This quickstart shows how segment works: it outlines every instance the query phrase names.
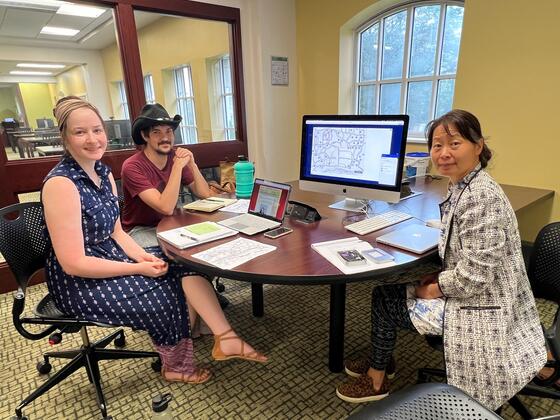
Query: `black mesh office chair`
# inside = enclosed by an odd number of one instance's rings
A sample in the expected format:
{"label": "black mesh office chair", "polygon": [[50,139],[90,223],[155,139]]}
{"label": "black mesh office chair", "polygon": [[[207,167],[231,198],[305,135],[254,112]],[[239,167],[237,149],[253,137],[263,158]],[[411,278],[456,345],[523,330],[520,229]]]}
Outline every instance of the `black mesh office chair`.
{"label": "black mesh office chair", "polygon": [[[560,400],[560,390],[554,385],[560,377],[560,222],[553,222],[541,229],[530,252],[527,272],[535,298],[540,298],[555,303],[557,307],[552,325],[547,328],[543,327],[546,343],[555,361],[548,362],[546,366],[554,369],[552,375],[545,379],[535,377],[532,382],[528,384],[515,396],[509,402],[516,411],[525,419],[531,419],[535,417],[517,396],[522,395]],[[432,378],[446,378],[445,371],[439,369],[423,368],[418,370],[418,383],[426,382]],[[441,337],[425,337],[431,347],[443,351]]]}
{"label": "black mesh office chair", "polygon": [[349,417],[348,420],[442,420],[501,420],[502,418],[456,387],[447,384],[437,383],[427,383],[414,385],[399,391],[381,400],[371,404]]}
{"label": "black mesh office chair", "polygon": [[[83,345],[78,349],[44,353],[44,359],[37,364],[38,371],[42,374],[48,374],[51,370],[50,358],[72,359],[66,365],[48,379],[17,406],[15,410],[16,415],[13,419],[26,419],[22,412],[23,408],[82,367],[86,369],[89,379],[95,386],[99,408],[104,419],[109,419],[101,385],[99,360],[142,358],[158,358],[151,364],[154,370],[159,371],[160,365],[158,353],[152,352],[105,349],[112,342],[118,347],[123,347],[125,343],[124,331],[120,329],[96,342],[90,342],[87,330],[87,326],[115,327],[110,325],[91,322],[81,319],[66,316],[57,309],[50,294],[45,295],[35,308],[33,317],[22,316],[25,306],[26,291],[30,278],[39,270],[44,268],[46,254],[49,250],[49,245],[42,234],[44,227],[42,205],[38,202],[16,204],[0,209],[0,251],[6,260],[18,284],[18,289],[15,295],[12,312],[14,326],[21,335],[30,340],[38,340],[50,335],[49,341],[54,344],[61,342],[63,333],[80,333]],[[45,326],[41,332],[31,332],[25,327],[30,324]]]}

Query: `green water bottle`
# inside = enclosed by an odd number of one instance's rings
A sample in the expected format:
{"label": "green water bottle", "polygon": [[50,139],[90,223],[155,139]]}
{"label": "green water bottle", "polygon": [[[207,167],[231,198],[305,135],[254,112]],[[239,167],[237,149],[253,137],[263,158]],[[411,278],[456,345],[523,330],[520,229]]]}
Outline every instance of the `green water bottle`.
{"label": "green water bottle", "polygon": [[238,157],[238,162],[234,164],[234,170],[236,185],[236,198],[250,198],[253,189],[254,181],[254,164],[248,160],[243,154]]}

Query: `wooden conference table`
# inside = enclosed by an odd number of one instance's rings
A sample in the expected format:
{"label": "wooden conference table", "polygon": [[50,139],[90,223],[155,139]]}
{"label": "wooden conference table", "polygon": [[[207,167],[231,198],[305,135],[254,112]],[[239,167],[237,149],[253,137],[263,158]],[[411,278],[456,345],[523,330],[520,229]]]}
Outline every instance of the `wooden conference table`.
{"label": "wooden conference table", "polygon": [[[447,178],[435,179],[428,177],[413,180],[410,187],[415,191],[422,191],[421,195],[408,198],[393,206],[383,202],[375,202],[373,212],[377,214],[392,209],[400,210],[419,219],[412,219],[360,237],[392,254],[395,258],[396,266],[349,275],[345,275],[310,247],[313,243],[358,236],[345,229],[344,225],[364,218],[356,213],[332,209],[327,206],[344,197],[298,190],[297,181],[290,183],[293,187],[290,199],[316,207],[323,219],[310,225],[285,217],[283,225],[293,228],[293,233],[276,239],[268,239],[261,233],[249,238],[276,246],[276,250],[229,270],[223,270],[191,257],[190,255],[232,240],[232,237],[182,250],[160,240],[161,246],[170,258],[189,265],[201,273],[242,281],[251,282],[252,288],[253,316],[263,316],[263,284],[308,285],[330,285],[329,367],[332,372],[340,372],[343,367],[344,333],[346,282],[372,281],[372,286],[409,281],[411,272],[421,272],[423,266],[433,270],[438,255],[435,249],[422,255],[418,255],[380,244],[375,244],[376,237],[407,225],[431,219],[439,219],[439,204],[446,196]],[[165,217],[158,226],[158,232],[206,220],[217,221],[235,216],[231,213],[217,211],[213,213],[188,212],[178,209],[173,216]],[[516,212],[535,203],[553,196],[554,191],[532,188],[503,185],[502,186]]]}

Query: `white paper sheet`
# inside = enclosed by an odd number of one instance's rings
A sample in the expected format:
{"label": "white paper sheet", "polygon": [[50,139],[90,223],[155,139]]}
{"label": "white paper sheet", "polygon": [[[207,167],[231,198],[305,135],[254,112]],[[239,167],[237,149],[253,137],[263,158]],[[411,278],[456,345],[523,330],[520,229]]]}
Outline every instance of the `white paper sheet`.
{"label": "white paper sheet", "polygon": [[275,246],[261,243],[257,241],[251,240],[244,238],[239,238],[234,240],[207,250],[191,255],[193,257],[211,264],[222,269],[230,269],[242,264],[250,260],[275,250]]}
{"label": "white paper sheet", "polygon": [[353,249],[360,251],[373,248],[370,243],[363,241],[356,237],[351,237],[338,240],[329,241],[312,244],[312,248],[334,265],[342,272],[345,274],[351,274],[378,269],[394,266],[396,262],[392,261],[385,263],[375,263],[366,258],[366,264],[354,266],[350,266],[346,264],[338,257],[337,252],[338,251]]}
{"label": "white paper sheet", "polygon": [[242,214],[248,212],[249,203],[249,199],[239,199],[234,203],[230,205],[220,208],[219,211],[223,211]]}

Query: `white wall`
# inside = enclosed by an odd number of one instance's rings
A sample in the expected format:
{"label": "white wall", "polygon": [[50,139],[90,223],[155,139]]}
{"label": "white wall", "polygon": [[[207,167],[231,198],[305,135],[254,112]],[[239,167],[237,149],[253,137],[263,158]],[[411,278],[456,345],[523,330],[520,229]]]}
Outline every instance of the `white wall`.
{"label": "white wall", "polygon": [[[110,102],[107,92],[105,74],[100,54],[96,51],[90,50],[63,49],[51,48],[42,48],[19,46],[15,46],[0,44],[0,56],[3,60],[26,61],[63,62],[67,63],[82,64],[86,65],[85,79],[87,88],[88,100],[99,108],[102,115],[112,115],[111,111]],[[57,83],[54,77],[51,83]],[[34,79],[36,81],[42,81],[44,80]]]}
{"label": "white wall", "polygon": [[[240,9],[243,55],[247,132],[250,159],[256,162],[256,176],[279,181],[287,181],[297,179],[299,175],[299,158],[300,154],[299,121],[297,106],[296,20],[294,0],[214,0],[206,2]],[[271,86],[271,56],[288,57],[289,69],[289,86]]]}

